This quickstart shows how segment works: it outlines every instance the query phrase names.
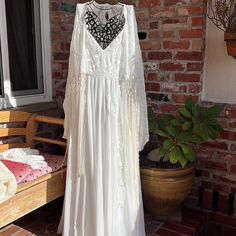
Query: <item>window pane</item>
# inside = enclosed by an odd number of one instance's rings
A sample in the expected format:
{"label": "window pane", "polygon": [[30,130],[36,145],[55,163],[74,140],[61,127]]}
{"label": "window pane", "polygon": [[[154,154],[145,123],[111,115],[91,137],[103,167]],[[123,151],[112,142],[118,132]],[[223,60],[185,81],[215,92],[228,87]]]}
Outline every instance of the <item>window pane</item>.
{"label": "window pane", "polygon": [[21,95],[41,93],[43,92],[42,63],[41,46],[40,17],[40,6],[39,0],[5,0],[6,8],[7,33],[8,39],[8,47],[10,72],[11,88],[14,95]]}

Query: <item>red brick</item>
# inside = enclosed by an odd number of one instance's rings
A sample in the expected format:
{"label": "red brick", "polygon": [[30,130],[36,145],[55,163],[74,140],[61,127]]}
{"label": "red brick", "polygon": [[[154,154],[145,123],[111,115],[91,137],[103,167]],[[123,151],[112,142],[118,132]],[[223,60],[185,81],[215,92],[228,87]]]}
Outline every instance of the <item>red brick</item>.
{"label": "red brick", "polygon": [[175,36],[175,32],[173,31],[162,31],[162,37],[165,38],[173,38]]}
{"label": "red brick", "polygon": [[225,130],[220,133],[220,137],[221,139],[225,139],[233,141],[236,140],[236,132],[228,131]]}
{"label": "red brick", "polygon": [[230,150],[233,152],[235,152],[236,150],[236,144],[232,143],[230,146]]}
{"label": "red brick", "polygon": [[230,121],[229,126],[231,128],[236,129],[236,122],[234,121]]}
{"label": "red brick", "polygon": [[52,75],[53,78],[58,79],[63,79],[63,73],[59,72],[53,72]]}
{"label": "red brick", "polygon": [[149,13],[148,9],[142,8],[141,9],[137,9],[135,10],[136,18],[139,19],[144,19],[142,18],[147,19],[149,17]]}
{"label": "red brick", "polygon": [[147,95],[148,99],[154,100],[155,101],[159,101],[160,95],[160,94],[148,92]]}
{"label": "red brick", "polygon": [[160,0],[140,0],[140,2],[139,6],[142,7],[147,7],[147,8],[160,6]]}
{"label": "red brick", "polygon": [[206,146],[213,148],[218,149],[220,149],[227,150],[228,148],[228,146],[226,142],[212,141],[210,142],[206,142],[201,145]]}
{"label": "red brick", "polygon": [[202,38],[203,36],[203,30],[201,29],[193,29],[189,30],[180,30],[179,33],[180,38]]}
{"label": "red brick", "polygon": [[226,195],[219,194],[218,210],[222,213],[225,214],[229,213],[228,212],[228,199]]}
{"label": "red brick", "polygon": [[171,41],[164,41],[163,44],[163,48],[166,49],[189,49],[190,45],[190,42],[186,40],[182,41],[177,41],[179,42]]}
{"label": "red brick", "polygon": [[158,31],[149,31],[148,35],[149,33],[149,39],[153,39],[160,38],[160,32]]}
{"label": "red brick", "polygon": [[173,222],[165,222],[162,226],[163,229],[166,229],[171,231],[180,233],[184,235],[193,236],[193,231],[192,229],[181,225]]}
{"label": "red brick", "polygon": [[227,236],[235,236],[236,234],[236,227],[231,228],[233,227],[225,227],[223,232],[225,233],[222,235]]}
{"label": "red brick", "polygon": [[181,106],[182,105],[172,104],[167,103],[163,104],[160,104],[159,106],[159,110],[162,112],[174,112],[178,110]]}
{"label": "red brick", "polygon": [[234,164],[236,163],[236,154],[233,154],[229,153],[225,156],[227,157],[229,163]]}
{"label": "red brick", "polygon": [[166,93],[166,92],[169,93],[169,92],[174,93],[186,93],[187,91],[187,86],[185,85],[180,85],[173,83],[163,83],[162,85],[161,83],[161,87],[160,91]]}
{"label": "red brick", "polygon": [[217,191],[225,194],[229,193],[230,188],[228,184],[213,183],[213,189]]}
{"label": "red brick", "polygon": [[198,223],[196,224],[201,224],[205,222],[206,218],[205,214],[201,211],[196,209],[192,209],[187,207],[183,207],[182,210],[182,217],[183,217],[192,221],[193,222]]}
{"label": "red brick", "polygon": [[162,47],[161,46],[160,42],[156,41],[141,41],[140,44],[142,50],[158,50]]}
{"label": "red brick", "polygon": [[236,174],[236,165],[231,165],[230,170],[230,171],[232,174]]}
{"label": "red brick", "polygon": [[225,114],[227,118],[236,118],[236,106],[230,105],[232,106],[228,106],[225,111]]}
{"label": "red brick", "polygon": [[197,220],[193,220],[192,221],[191,216],[188,218],[182,217],[181,221],[178,222],[178,220],[176,223],[181,225],[184,226],[185,226],[193,230],[193,235],[197,235],[197,233],[199,230],[200,226],[200,222],[195,221]]}
{"label": "red brick", "polygon": [[191,52],[178,52],[175,57],[176,60],[181,60],[196,61],[202,61],[202,53],[200,52],[193,51]]}
{"label": "red brick", "polygon": [[[172,101],[176,103],[184,103],[185,102],[188,97],[189,99],[189,95],[172,95]],[[197,96],[192,96],[193,100],[196,102],[198,102],[199,97]]]}
{"label": "red brick", "polygon": [[206,235],[213,236],[225,236],[227,235],[223,235],[223,227],[222,225],[210,222],[209,224],[208,222]]}
{"label": "red brick", "polygon": [[220,174],[221,175],[217,174],[219,175],[216,174],[213,174],[213,178],[217,181],[215,182],[220,181],[226,183],[236,184],[236,180],[234,176],[233,175],[233,179],[232,177],[228,175],[224,175]]}
{"label": "red brick", "polygon": [[178,18],[164,19],[162,21],[162,25],[166,25],[164,24],[168,25],[172,25],[176,26],[178,24],[186,24],[187,22],[187,18],[185,18],[181,17],[183,18]]}
{"label": "red brick", "polygon": [[187,63],[187,71],[202,71],[202,63]]}
{"label": "red brick", "polygon": [[69,54],[67,53],[55,53],[54,51],[53,55],[53,59],[56,60],[67,60],[69,56]]}
{"label": "red brick", "polygon": [[182,82],[199,82],[200,80],[200,74],[175,74],[175,81]]}
{"label": "red brick", "polygon": [[188,11],[190,16],[191,14],[191,16],[198,15],[202,15],[206,12],[205,11],[204,7],[200,6],[187,6],[186,8]]}
{"label": "red brick", "polygon": [[157,92],[160,91],[160,84],[158,83],[147,83],[145,84],[146,88],[146,91],[153,91]]}
{"label": "red brick", "polygon": [[177,63],[167,62],[169,63],[161,63],[159,67],[161,71],[182,71],[186,68],[185,67],[183,64]]}
{"label": "red brick", "polygon": [[222,193],[228,193],[229,191],[229,185],[227,184],[221,184],[213,182],[205,181],[203,180],[201,181],[202,185],[203,188],[213,190],[218,191]]}
{"label": "red brick", "polygon": [[164,0],[164,6],[169,6],[176,5],[178,3],[182,3],[182,1],[180,0]]}
{"label": "red brick", "polygon": [[234,194],[236,194],[236,188],[235,188],[231,186],[230,188],[230,192]]}
{"label": "red brick", "polygon": [[62,65],[62,70],[68,70],[68,62],[64,62],[60,64]]}
{"label": "red brick", "polygon": [[161,227],[161,228],[157,230],[155,234],[152,235],[155,236],[184,236],[180,233],[174,232],[175,231],[170,231],[166,229]]}
{"label": "red brick", "polygon": [[149,24],[150,29],[158,29],[159,27],[159,22],[157,21],[153,22],[150,22],[150,26]]}
{"label": "red brick", "polygon": [[203,194],[203,207],[206,209],[211,209],[212,203],[212,192],[210,191],[205,190]]}
{"label": "red brick", "polygon": [[223,224],[227,226],[231,226],[235,227],[236,223],[236,217],[234,217],[230,215],[225,215],[221,213],[215,212],[210,212],[208,215],[210,221],[212,221],[218,224]]}
{"label": "red brick", "polygon": [[170,52],[162,52],[158,51],[160,52],[149,52],[148,54],[148,58],[151,60],[161,60],[172,59],[172,53]]}
{"label": "red brick", "polygon": [[190,84],[189,87],[189,91],[188,89],[189,93],[200,93],[201,91],[201,86],[200,85]]}
{"label": "red brick", "polygon": [[149,73],[147,76],[147,81],[153,81],[157,80],[157,73]]}
{"label": "red brick", "polygon": [[208,168],[221,171],[227,171],[227,167],[226,163],[216,162],[217,161],[204,160],[206,161],[201,161],[200,163],[202,167],[207,168]]}
{"label": "red brick", "polygon": [[204,26],[206,23],[206,21],[204,17],[193,17],[192,20],[192,24],[193,28],[195,26]]}
{"label": "red brick", "polygon": [[201,177],[210,178],[211,174],[211,171],[206,170],[202,170],[201,175],[203,176]]}

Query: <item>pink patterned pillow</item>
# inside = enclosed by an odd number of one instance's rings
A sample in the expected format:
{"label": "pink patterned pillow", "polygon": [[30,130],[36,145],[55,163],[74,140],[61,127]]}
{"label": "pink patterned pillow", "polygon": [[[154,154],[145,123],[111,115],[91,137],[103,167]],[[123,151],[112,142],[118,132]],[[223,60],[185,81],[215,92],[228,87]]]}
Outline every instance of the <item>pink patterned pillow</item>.
{"label": "pink patterned pillow", "polygon": [[14,175],[16,179],[17,183],[19,183],[32,172],[31,166],[27,164],[13,161],[5,160],[1,160],[1,161]]}
{"label": "pink patterned pillow", "polygon": [[35,169],[31,171],[31,173],[22,180],[21,183],[28,182],[36,179],[42,176],[47,174],[58,170],[62,167],[66,165],[66,164],[64,161],[64,157],[62,156],[54,155],[46,153],[40,153],[40,155],[43,155],[45,159],[45,160],[48,164],[48,166],[41,169],[35,170]]}

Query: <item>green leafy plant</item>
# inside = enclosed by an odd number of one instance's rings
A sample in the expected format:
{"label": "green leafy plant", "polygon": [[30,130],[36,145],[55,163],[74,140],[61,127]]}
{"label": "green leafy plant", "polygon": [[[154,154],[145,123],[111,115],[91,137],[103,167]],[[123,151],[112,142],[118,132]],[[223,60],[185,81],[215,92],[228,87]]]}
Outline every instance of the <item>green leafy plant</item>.
{"label": "green leafy plant", "polygon": [[164,114],[160,115],[156,118],[152,109],[148,109],[149,126],[149,130],[151,134],[157,135],[163,138],[163,142],[159,152],[161,157],[162,162],[166,157],[173,164],[180,163],[182,167],[186,166],[190,162],[195,161],[196,155],[192,147],[194,143],[195,144],[200,144],[206,142],[207,140],[214,139],[217,137],[222,128],[216,118],[219,114],[221,110],[219,106],[215,105],[211,107],[207,108],[202,108],[192,100],[191,96],[186,101],[184,106],[178,111],[178,115],[175,116],[171,114]]}

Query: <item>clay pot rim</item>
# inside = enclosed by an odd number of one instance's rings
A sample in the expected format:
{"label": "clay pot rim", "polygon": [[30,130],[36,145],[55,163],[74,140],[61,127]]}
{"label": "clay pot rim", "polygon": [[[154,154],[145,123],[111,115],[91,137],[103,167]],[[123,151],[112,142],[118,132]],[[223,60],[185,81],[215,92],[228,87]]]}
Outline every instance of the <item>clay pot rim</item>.
{"label": "clay pot rim", "polygon": [[187,166],[183,167],[173,168],[164,168],[154,167],[156,168],[152,167],[144,166],[140,166],[140,168],[145,169],[147,169],[157,171],[164,171],[168,172],[173,171],[185,170],[191,168],[195,168],[196,164],[196,162],[190,162]]}
{"label": "clay pot rim", "polygon": [[226,42],[229,41],[236,41],[236,32],[224,32],[224,39]]}

